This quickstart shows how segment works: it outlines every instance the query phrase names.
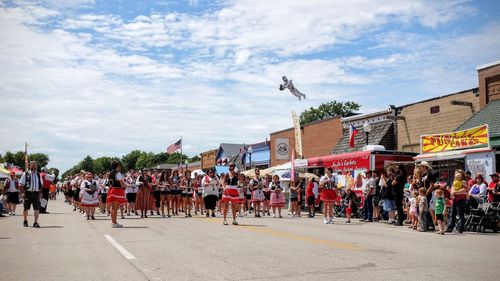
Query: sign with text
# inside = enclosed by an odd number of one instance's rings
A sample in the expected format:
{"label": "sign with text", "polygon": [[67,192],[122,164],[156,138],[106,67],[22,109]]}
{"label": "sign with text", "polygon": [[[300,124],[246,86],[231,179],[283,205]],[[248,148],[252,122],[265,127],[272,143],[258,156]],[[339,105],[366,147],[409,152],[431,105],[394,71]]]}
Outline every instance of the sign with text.
{"label": "sign with text", "polygon": [[485,147],[489,146],[489,135],[488,124],[465,130],[448,133],[431,135],[422,135],[420,139],[421,147],[421,154],[433,153],[440,152],[464,149],[472,148]]}
{"label": "sign with text", "polygon": [[294,126],[295,140],[295,150],[297,154],[296,156],[298,156],[295,158],[301,158],[303,157],[302,144],[302,139],[301,132],[300,121],[297,115],[293,110],[292,113],[292,117]]}

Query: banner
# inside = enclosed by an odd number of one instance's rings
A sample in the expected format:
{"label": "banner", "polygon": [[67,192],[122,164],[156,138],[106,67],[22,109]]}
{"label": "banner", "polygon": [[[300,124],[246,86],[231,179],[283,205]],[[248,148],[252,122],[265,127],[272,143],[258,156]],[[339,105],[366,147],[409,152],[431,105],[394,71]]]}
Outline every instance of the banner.
{"label": "banner", "polygon": [[295,132],[295,150],[297,154],[297,158],[301,158],[303,157],[302,146],[301,129],[300,126],[300,121],[295,112],[293,110],[292,112],[292,116]]}
{"label": "banner", "polygon": [[433,153],[463,149],[482,147],[486,147],[489,146],[489,137],[488,124],[466,130],[433,135],[422,135],[420,139],[421,149],[421,154]]}
{"label": "banner", "polygon": [[275,159],[278,160],[289,160],[289,154],[290,150],[289,145],[289,139],[287,138],[276,138],[275,141]]}

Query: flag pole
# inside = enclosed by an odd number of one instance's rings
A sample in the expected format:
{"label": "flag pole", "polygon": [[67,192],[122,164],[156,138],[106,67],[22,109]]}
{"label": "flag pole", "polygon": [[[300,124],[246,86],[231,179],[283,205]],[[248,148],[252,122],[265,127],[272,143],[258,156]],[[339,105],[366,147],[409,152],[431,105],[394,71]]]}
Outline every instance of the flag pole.
{"label": "flag pole", "polygon": [[29,162],[28,158],[28,154],[27,149],[28,145],[26,141],[25,144],[25,171],[29,170],[28,169],[28,163],[29,165],[28,160]]}
{"label": "flag pole", "polygon": [[183,164],[182,160],[183,156],[183,144],[182,135],[180,139],[181,141],[181,148],[180,146],[181,150],[180,148],[181,152],[180,158],[180,162],[181,172],[183,169],[182,170]]}

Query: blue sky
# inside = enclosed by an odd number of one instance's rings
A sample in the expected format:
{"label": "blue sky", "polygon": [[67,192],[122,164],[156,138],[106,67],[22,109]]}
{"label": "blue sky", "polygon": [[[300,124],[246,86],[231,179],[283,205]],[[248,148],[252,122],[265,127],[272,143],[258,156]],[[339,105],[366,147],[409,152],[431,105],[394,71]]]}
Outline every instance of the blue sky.
{"label": "blue sky", "polygon": [[[21,150],[26,140],[32,151],[47,153],[51,159],[50,165],[65,170],[86,156],[120,156],[134,149],[160,152],[183,135],[185,152],[191,156],[217,147],[220,142],[249,143],[263,141],[271,132],[291,127],[290,110],[298,111],[333,100],[359,102],[362,112],[368,112],[477,87],[476,67],[500,59],[500,6],[497,1],[336,1],[332,0],[288,1],[243,0],[239,1],[96,1],[88,0],[66,1],[0,1],[0,93],[2,100],[2,122],[0,128],[5,137],[0,138],[0,153],[10,150]],[[281,75],[287,75],[301,91],[307,94],[307,100],[299,102],[292,95],[278,91]]]}

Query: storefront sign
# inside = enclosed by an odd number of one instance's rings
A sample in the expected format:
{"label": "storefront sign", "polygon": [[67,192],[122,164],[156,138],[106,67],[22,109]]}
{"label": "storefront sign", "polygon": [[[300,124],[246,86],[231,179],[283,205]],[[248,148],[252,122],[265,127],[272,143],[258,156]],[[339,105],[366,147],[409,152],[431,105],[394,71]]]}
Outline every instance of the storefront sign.
{"label": "storefront sign", "polygon": [[334,160],[331,166],[334,171],[347,171],[360,170],[364,170],[369,169],[369,157],[367,156],[360,156],[362,157],[357,157],[349,158]]}
{"label": "storefront sign", "polygon": [[276,138],[275,141],[275,159],[278,160],[288,160],[290,159],[289,156],[290,149],[289,144],[289,139],[287,138]]}
{"label": "storefront sign", "polygon": [[447,151],[456,150],[489,146],[489,139],[488,124],[466,130],[434,135],[421,135],[421,154],[432,153]]}
{"label": "storefront sign", "polygon": [[296,158],[302,158],[303,154],[302,149],[302,139],[301,134],[300,121],[295,112],[293,110],[292,112],[292,117],[294,125],[295,141],[295,148],[296,154],[297,152]]}

